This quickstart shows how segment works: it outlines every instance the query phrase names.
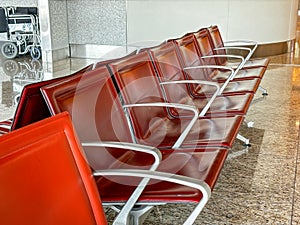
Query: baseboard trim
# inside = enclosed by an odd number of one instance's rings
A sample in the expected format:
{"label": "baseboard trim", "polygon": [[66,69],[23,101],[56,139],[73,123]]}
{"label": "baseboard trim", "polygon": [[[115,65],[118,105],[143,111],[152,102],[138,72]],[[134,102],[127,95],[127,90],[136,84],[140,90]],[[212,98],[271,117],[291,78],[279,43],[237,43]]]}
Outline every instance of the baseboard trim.
{"label": "baseboard trim", "polygon": [[[296,40],[294,39],[292,40],[291,40],[280,42],[275,43],[259,44],[257,48],[252,57],[254,58],[265,57],[283,54],[288,53],[294,51],[295,43]],[[230,54],[234,54],[243,55],[245,56],[245,51],[231,50],[227,52]]]}
{"label": "baseboard trim", "polygon": [[88,44],[70,44],[70,51],[71,57],[84,58],[99,59],[103,60],[107,59],[118,58],[126,55],[137,49],[135,47],[123,46],[104,45]]}

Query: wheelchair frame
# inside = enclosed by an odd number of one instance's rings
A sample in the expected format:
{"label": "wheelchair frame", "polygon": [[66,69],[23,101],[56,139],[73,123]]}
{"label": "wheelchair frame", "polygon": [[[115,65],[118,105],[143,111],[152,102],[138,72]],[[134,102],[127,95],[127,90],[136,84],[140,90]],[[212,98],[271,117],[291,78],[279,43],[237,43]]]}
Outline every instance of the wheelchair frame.
{"label": "wheelchair frame", "polygon": [[2,45],[1,52],[6,58],[11,59],[15,58],[19,55],[23,55],[29,52],[33,59],[39,59],[41,56],[40,42],[40,38],[39,19],[37,9],[36,7],[2,7],[1,13],[5,15],[0,16],[1,23],[3,24],[0,32],[7,32],[7,41]]}

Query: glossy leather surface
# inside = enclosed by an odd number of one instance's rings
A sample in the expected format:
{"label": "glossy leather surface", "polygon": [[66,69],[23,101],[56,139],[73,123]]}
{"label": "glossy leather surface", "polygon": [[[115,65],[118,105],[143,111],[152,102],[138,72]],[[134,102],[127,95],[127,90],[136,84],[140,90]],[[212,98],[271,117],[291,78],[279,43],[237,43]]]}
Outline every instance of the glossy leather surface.
{"label": "glossy leather surface", "polygon": [[[132,104],[150,102],[164,102],[163,96],[150,58],[146,51],[137,55],[109,64],[110,67],[115,76],[121,92],[125,104]],[[169,148],[173,145],[189,122],[191,118],[172,118],[168,113],[166,108],[162,107],[136,107],[128,110],[136,137],[139,143],[158,147],[159,148]],[[241,122],[243,118],[238,116],[227,118],[199,119],[190,132],[184,142],[183,146],[193,147],[198,146],[231,146]]]}
{"label": "glossy leather surface", "polygon": [[[192,34],[191,33],[191,38],[193,38],[192,35],[196,40],[197,45],[198,43],[198,49],[201,56],[210,56],[215,55],[217,54],[226,56],[226,52],[223,50],[215,51],[216,46],[212,45],[213,41],[210,35],[210,33],[208,29],[204,28],[205,29],[200,29],[199,31]],[[267,65],[263,66],[255,66],[251,67],[247,66],[242,68],[237,74],[235,78],[235,80],[247,79],[252,78],[262,78],[265,72],[266,68]],[[214,58],[204,58],[203,61],[208,65],[220,65],[228,67],[236,67],[237,63],[230,63],[227,59],[226,57],[216,57]],[[215,78],[223,80],[227,78],[228,73],[222,71],[215,74]],[[254,61],[250,62],[254,64]],[[249,61],[248,64],[250,63]]]}
{"label": "glossy leather surface", "polygon": [[68,115],[65,113],[27,126],[0,137],[0,182],[1,180],[0,193],[1,200],[0,209],[0,223],[14,225],[37,225],[42,224],[46,225],[69,224],[99,224],[106,225],[106,219],[101,204],[99,195],[89,167],[83,155]]}
{"label": "glossy leather surface", "polygon": [[[217,54],[212,50],[212,46],[210,44],[209,33],[205,30],[201,30],[196,33],[192,33],[188,34],[181,38],[174,40],[178,46],[183,59],[184,65],[187,66],[211,65],[222,65],[217,63],[217,59],[222,57],[204,59],[199,59],[203,56],[211,56]],[[256,78],[261,78],[263,75],[266,69],[265,67],[255,67],[253,68],[247,68],[239,71],[236,75],[234,80],[242,80]],[[228,78],[229,73],[223,70],[209,69],[207,71],[211,79],[225,80],[227,76]]]}
{"label": "glossy leather surface", "polygon": [[[157,47],[149,50],[149,54],[150,54],[156,69],[158,77],[162,81],[169,81],[186,80],[180,60],[175,44],[172,42],[168,42]],[[246,94],[227,96],[218,96],[213,102],[210,108],[207,113],[208,116],[222,115],[224,116],[241,114],[242,115],[246,113],[253,98],[253,94],[249,93],[244,93]],[[165,92],[167,100],[170,102],[176,102],[184,104],[195,105],[199,110],[203,109],[209,98],[209,96],[200,96],[196,97],[191,94],[189,90],[193,85],[189,84],[171,84],[162,86]],[[215,90],[215,86],[207,86],[207,89]]]}
{"label": "glossy leather surface", "polygon": [[[56,78],[56,79],[39,82],[27,85],[24,88],[21,95],[18,106],[15,113],[11,127],[11,130],[14,130],[32,123],[43,119],[51,116],[50,112],[46,104],[40,91],[41,87],[51,83],[56,82],[65,78]],[[73,76],[84,73],[86,71],[90,70],[93,66],[88,66],[83,69],[69,76]]]}
{"label": "glossy leather surface", "polygon": [[[191,34],[173,41],[177,44],[179,51],[180,55],[182,59],[184,67],[190,67],[201,66],[205,65],[198,50],[197,43],[195,39],[193,34]],[[238,79],[230,81],[227,86],[228,88],[223,91],[223,95],[234,94],[234,92],[237,94],[248,92],[255,93],[259,85],[261,80],[258,78],[249,77],[245,79]],[[223,79],[219,79],[215,77],[219,74],[224,72],[214,69],[208,69],[206,76],[205,75],[205,71],[201,70],[200,78],[199,77],[199,69],[194,70],[190,70],[189,75],[194,79],[198,79],[204,78],[202,77],[208,77],[209,79],[218,81],[221,85],[226,81]],[[194,94],[196,95],[202,87],[198,87],[194,89]],[[239,71],[242,76],[245,76],[245,72]]]}
{"label": "glossy leather surface", "polygon": [[[169,172],[181,175],[187,175],[193,178],[204,181],[213,189],[220,173],[229,150],[223,149],[212,149],[210,150],[206,150],[202,152],[180,152],[180,153],[164,155],[163,160],[157,171]],[[139,199],[139,203],[152,203],[152,204],[164,202],[171,203],[177,203],[192,202],[197,203],[202,197],[202,193],[192,188],[156,180],[151,180],[150,182]],[[134,190],[135,186],[133,185],[124,185],[124,180],[120,177],[116,177],[108,179],[106,178],[99,178],[97,181],[99,191],[103,202],[126,201],[130,193]],[[122,194],[118,191],[122,189]]]}
{"label": "glossy leather surface", "polygon": [[[127,121],[109,73],[106,67],[100,67],[84,74],[74,77],[68,77],[60,81],[44,87],[41,89],[49,106],[51,113],[54,115],[67,110],[71,115],[74,126],[81,142],[84,143],[92,142],[113,141],[132,142],[130,131],[128,127]],[[124,166],[121,162],[125,163],[129,163],[136,154],[112,148],[96,147],[84,147],[87,157],[92,168],[96,169],[120,167]],[[146,165],[148,160],[152,164],[153,157],[148,158],[143,156],[145,160],[140,159],[135,161],[141,165]],[[116,164],[117,158],[120,163]]]}
{"label": "glossy leather surface", "polygon": [[[212,44],[214,48],[223,47],[224,47],[224,43],[220,32],[218,28],[219,27],[215,25],[208,28],[206,28],[210,34],[211,39],[211,44]],[[244,68],[263,67],[267,67],[270,61],[268,58],[263,58],[261,59],[252,59],[247,62],[244,66]],[[225,58],[218,58],[218,64],[232,67],[237,65],[235,63],[231,63]],[[226,51],[224,50],[218,50],[214,52],[217,54],[226,54]]]}
{"label": "glossy leather surface", "polygon": [[[97,132],[99,136],[99,141],[104,140],[119,140],[128,141],[129,137],[129,131],[126,125],[125,116],[120,102],[118,102],[117,93],[106,67],[100,67],[83,75],[82,77],[74,77],[43,87],[42,91],[45,96],[53,114],[66,110],[72,114],[72,119],[81,141],[94,140],[85,132],[92,132],[86,125],[91,126],[90,122],[96,122]],[[174,150],[170,149],[161,150],[163,156],[163,160],[158,170],[160,171],[192,177],[206,182],[213,189],[228,153],[228,149],[218,148],[212,148],[208,149],[202,148],[190,148]],[[152,162],[149,158],[142,154],[129,153],[125,154],[120,149],[106,148],[95,148],[91,151],[85,148],[90,165],[95,169],[116,168],[128,168],[133,166],[141,169],[146,168],[147,163]],[[195,202],[202,198],[202,193],[192,188],[186,187],[165,182],[154,182],[141,197],[139,201],[158,202]],[[96,178],[99,191],[103,202],[112,204],[116,203],[125,202],[131,194],[139,180],[134,178],[114,177],[106,178],[100,177]],[[80,115],[77,121],[76,116]],[[92,110],[89,105],[93,105]],[[83,127],[82,123],[87,123]]]}

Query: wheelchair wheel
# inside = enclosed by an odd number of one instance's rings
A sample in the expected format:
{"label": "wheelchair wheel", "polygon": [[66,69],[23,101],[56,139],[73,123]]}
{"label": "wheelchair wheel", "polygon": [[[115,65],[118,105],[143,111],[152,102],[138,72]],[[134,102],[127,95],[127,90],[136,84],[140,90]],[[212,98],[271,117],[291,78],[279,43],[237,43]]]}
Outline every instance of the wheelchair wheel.
{"label": "wheelchair wheel", "polygon": [[37,60],[41,57],[41,51],[39,47],[31,47],[30,50],[30,54],[32,58],[32,59]]}
{"label": "wheelchair wheel", "polygon": [[7,76],[13,77],[14,76],[18,73],[20,69],[19,66],[18,62],[17,62],[14,60],[7,60],[5,61],[4,61],[2,66],[3,70]]}
{"label": "wheelchair wheel", "polygon": [[16,44],[12,42],[7,42],[2,45],[1,52],[4,56],[5,57],[9,59],[11,59],[15,58],[18,54],[18,49]]}

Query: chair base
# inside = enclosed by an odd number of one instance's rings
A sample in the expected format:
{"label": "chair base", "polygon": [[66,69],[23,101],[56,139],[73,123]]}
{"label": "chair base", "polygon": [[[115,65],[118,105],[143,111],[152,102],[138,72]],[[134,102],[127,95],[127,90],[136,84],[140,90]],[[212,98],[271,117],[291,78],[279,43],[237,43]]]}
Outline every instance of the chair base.
{"label": "chair base", "polygon": [[[128,223],[128,225],[138,225],[143,224],[144,221],[151,211],[153,209],[154,205],[142,205],[134,207],[130,213],[130,217]],[[111,206],[110,208],[119,213],[121,209],[121,206]]]}

